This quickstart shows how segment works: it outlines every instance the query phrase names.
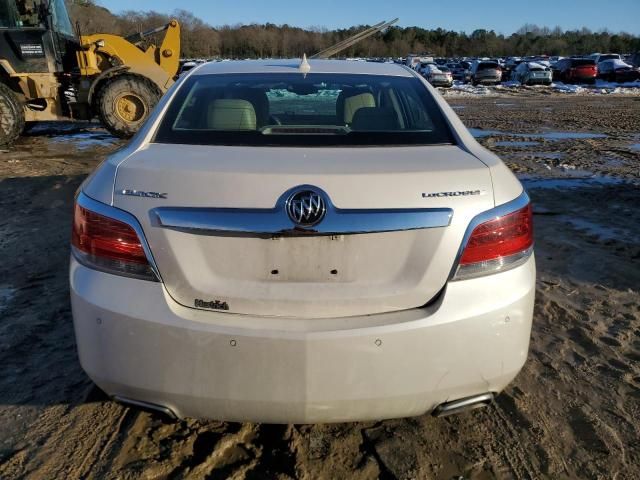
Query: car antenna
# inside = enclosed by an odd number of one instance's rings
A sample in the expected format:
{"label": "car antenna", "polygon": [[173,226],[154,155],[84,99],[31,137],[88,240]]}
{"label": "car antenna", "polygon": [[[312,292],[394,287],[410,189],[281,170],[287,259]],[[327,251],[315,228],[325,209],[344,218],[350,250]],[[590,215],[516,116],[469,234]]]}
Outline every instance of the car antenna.
{"label": "car antenna", "polygon": [[308,61],[305,53],[303,56],[302,60],[298,68],[301,73],[303,73],[303,74],[306,79],[306,75],[311,71],[311,67]]}

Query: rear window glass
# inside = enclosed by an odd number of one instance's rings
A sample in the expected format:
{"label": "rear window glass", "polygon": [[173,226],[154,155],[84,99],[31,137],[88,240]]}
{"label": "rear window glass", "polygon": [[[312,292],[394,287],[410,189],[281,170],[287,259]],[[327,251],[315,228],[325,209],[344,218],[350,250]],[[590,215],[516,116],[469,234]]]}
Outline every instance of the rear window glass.
{"label": "rear window glass", "polygon": [[491,62],[483,62],[478,65],[478,70],[492,69],[496,69],[499,67],[497,63]]}
{"label": "rear window glass", "polygon": [[234,74],[198,75],[188,78],[171,103],[154,139],[155,143],[275,146],[397,145],[453,143],[452,136],[445,120],[434,99],[418,78],[410,77],[310,73],[305,76],[297,72],[289,74]]}
{"label": "rear window glass", "polygon": [[577,66],[584,66],[595,65],[595,60],[587,59],[572,59],[571,62],[572,66],[576,67]]}

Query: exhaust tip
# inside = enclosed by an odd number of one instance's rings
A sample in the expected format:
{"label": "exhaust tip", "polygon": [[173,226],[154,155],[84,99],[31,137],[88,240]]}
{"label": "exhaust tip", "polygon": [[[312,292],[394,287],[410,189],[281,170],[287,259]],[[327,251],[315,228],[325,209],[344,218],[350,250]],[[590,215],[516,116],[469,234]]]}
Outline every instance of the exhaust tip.
{"label": "exhaust tip", "polygon": [[460,413],[466,411],[475,409],[487,406],[492,403],[493,399],[495,398],[495,394],[490,392],[479,395],[464,398],[440,404],[433,410],[432,415],[435,417],[443,417]]}
{"label": "exhaust tip", "polygon": [[136,408],[161,414],[172,420],[179,420],[178,414],[177,416],[174,411],[168,407],[147,402],[136,400],[121,396],[116,395],[112,397],[114,401],[127,405],[136,407]]}

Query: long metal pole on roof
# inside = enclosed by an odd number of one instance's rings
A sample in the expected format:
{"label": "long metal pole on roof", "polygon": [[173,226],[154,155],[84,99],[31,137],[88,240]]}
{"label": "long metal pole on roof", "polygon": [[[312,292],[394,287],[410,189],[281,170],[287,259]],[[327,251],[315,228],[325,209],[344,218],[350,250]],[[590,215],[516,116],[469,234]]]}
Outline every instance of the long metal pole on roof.
{"label": "long metal pole on roof", "polygon": [[315,54],[310,58],[327,58],[332,55],[328,52],[330,52],[337,48],[339,48],[344,45],[351,41],[358,39],[363,36],[372,32],[376,32],[376,29],[381,27],[385,22],[383,21],[358,33],[347,38]]}
{"label": "long metal pole on roof", "polygon": [[388,22],[381,22],[367,29],[319,52],[310,57],[316,59],[316,58],[325,59],[330,57],[379,32],[381,32],[398,21],[400,18],[396,18]]}

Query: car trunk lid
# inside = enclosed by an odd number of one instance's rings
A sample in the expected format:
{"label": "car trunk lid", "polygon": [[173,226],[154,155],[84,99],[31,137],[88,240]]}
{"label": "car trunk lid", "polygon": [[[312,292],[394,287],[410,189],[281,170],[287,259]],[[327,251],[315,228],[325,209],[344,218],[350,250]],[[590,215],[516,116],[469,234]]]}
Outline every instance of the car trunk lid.
{"label": "car trunk lid", "polygon": [[[188,307],[255,315],[315,318],[372,314],[420,307],[432,300],[446,283],[470,218],[494,205],[489,169],[476,158],[455,146],[372,148],[247,148],[150,144],[119,166],[114,193],[114,206],[132,212],[140,221],[170,297]],[[272,227],[289,223],[284,206],[288,193],[303,185],[311,185],[327,197],[327,216],[310,231]],[[161,196],[122,195],[133,190]]]}

